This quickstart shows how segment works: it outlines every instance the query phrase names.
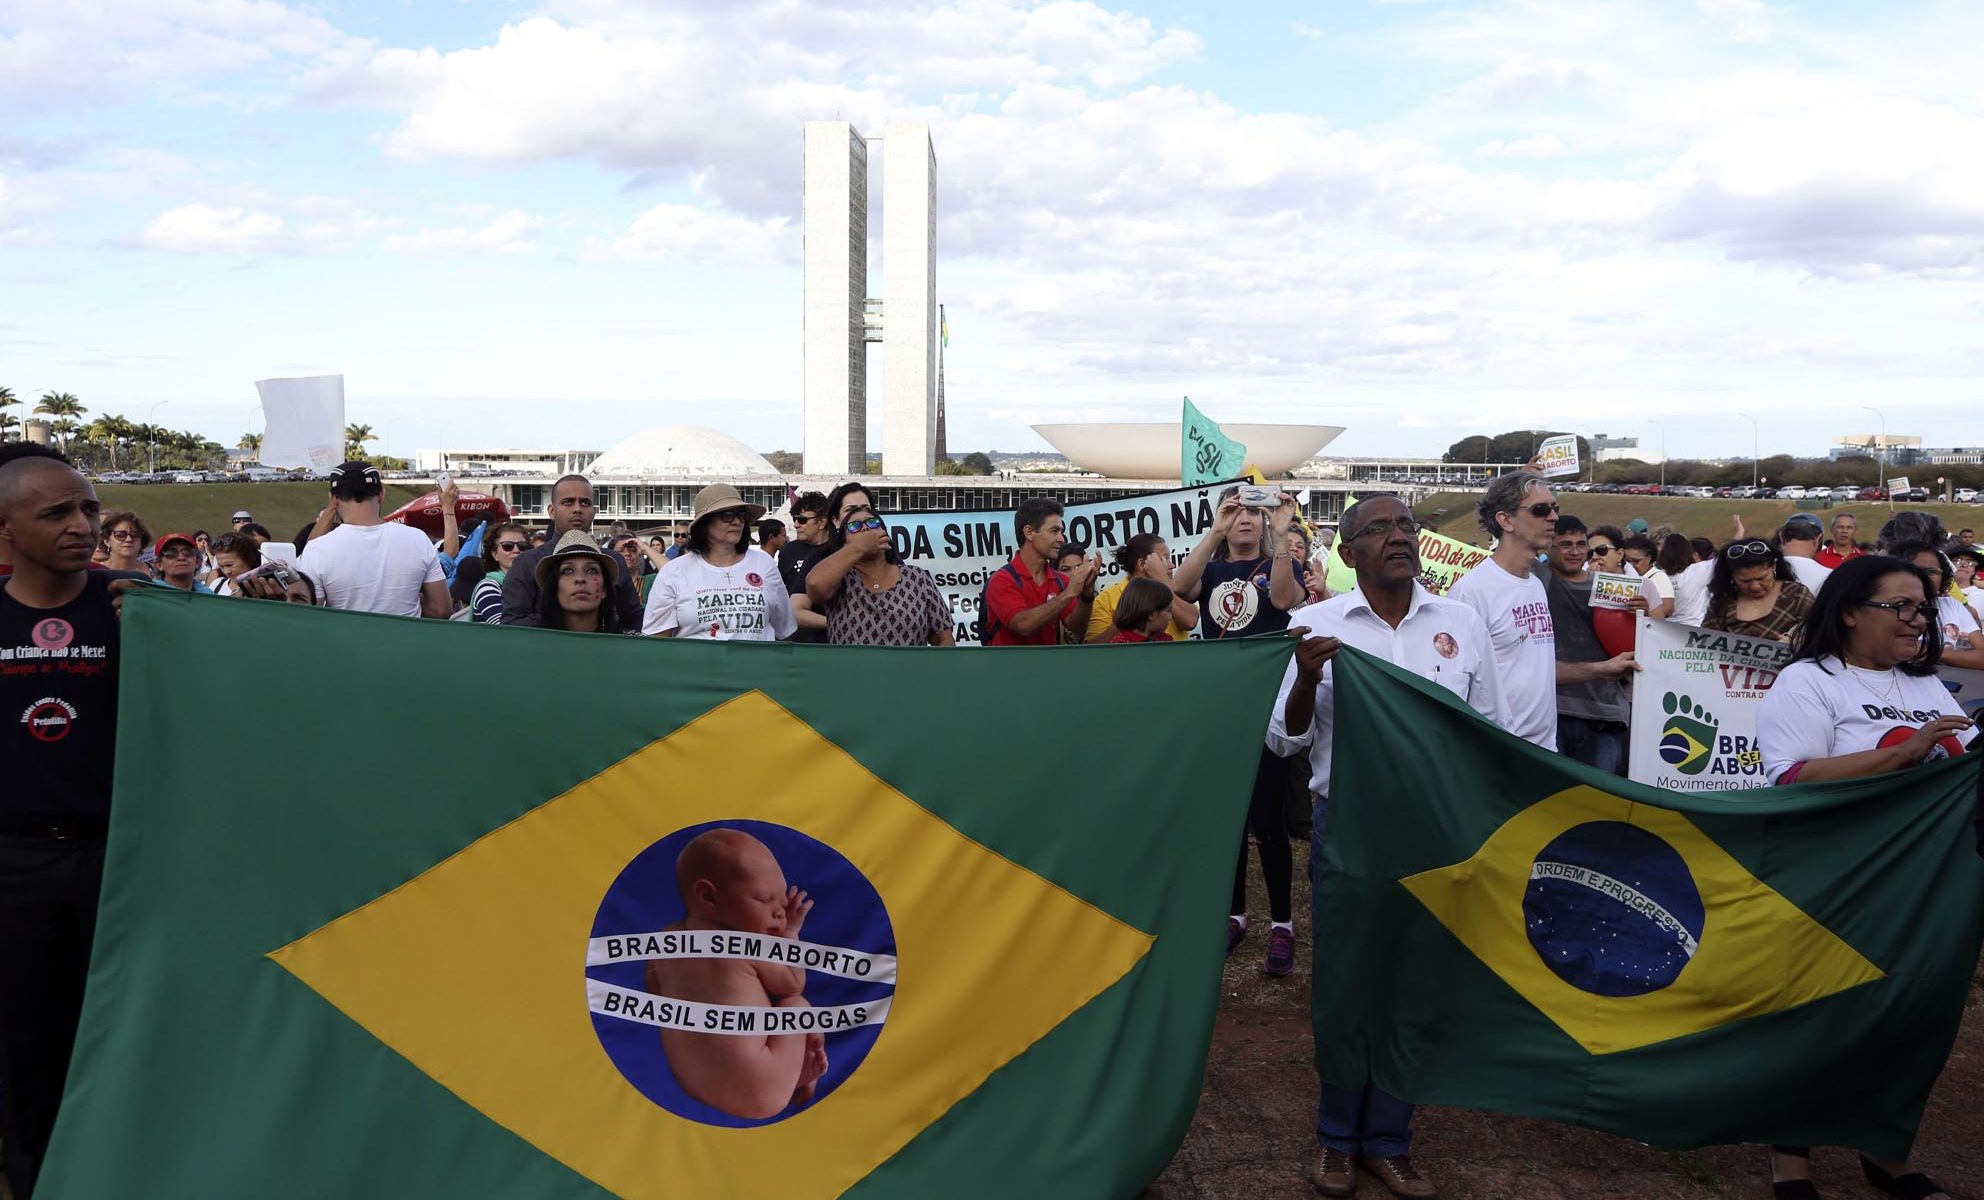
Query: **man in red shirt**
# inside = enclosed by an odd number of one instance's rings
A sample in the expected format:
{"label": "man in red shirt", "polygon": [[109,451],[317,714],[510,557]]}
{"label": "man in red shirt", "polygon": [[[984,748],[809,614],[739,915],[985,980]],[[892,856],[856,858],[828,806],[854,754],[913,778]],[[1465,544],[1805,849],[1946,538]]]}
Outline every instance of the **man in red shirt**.
{"label": "man in red shirt", "polygon": [[1062,505],[1052,499],[1034,498],[1023,502],[1014,516],[1020,548],[1011,560],[993,574],[985,589],[981,627],[983,644],[990,646],[1057,645],[1063,627],[1072,631],[1077,642],[1087,627],[1101,563],[1099,556],[1084,560],[1066,575],[1052,567],[1065,540]]}
{"label": "man in red shirt", "polygon": [[1815,561],[1829,569],[1835,569],[1847,560],[1863,555],[1854,538],[1857,532],[1857,521],[1851,514],[1841,513],[1834,517],[1832,524],[1832,539],[1813,555]]}

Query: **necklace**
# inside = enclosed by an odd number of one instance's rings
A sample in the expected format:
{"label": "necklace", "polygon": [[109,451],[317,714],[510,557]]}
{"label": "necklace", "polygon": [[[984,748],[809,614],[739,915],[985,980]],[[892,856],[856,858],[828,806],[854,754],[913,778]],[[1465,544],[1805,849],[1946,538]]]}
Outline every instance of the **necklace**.
{"label": "necklace", "polygon": [[[1842,664],[1847,668],[1849,675],[1857,681],[1864,690],[1877,699],[1884,700],[1891,706],[1895,701],[1899,681],[1892,669],[1884,672],[1877,672],[1871,669],[1858,667],[1841,657]],[[1887,687],[1883,691],[1878,691],[1864,679],[1866,674],[1879,674],[1887,678]]]}
{"label": "necklace", "polygon": [[[880,580],[872,579],[857,565],[856,572],[866,586],[873,592],[880,592],[886,590],[887,585]],[[886,579],[888,565],[885,561],[882,568],[882,576]]]}

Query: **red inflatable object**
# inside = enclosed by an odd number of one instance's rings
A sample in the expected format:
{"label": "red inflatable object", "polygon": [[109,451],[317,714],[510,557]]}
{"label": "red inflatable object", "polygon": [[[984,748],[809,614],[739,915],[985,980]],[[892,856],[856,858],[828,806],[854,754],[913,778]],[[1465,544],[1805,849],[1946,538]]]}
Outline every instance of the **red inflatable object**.
{"label": "red inflatable object", "polygon": [[[386,516],[384,520],[404,523],[438,539],[442,533],[442,518],[438,491],[420,496]],[[458,493],[456,507],[458,525],[464,530],[480,521],[509,519],[511,512],[503,500],[487,494],[465,491]]]}
{"label": "red inflatable object", "polygon": [[1616,655],[1634,650],[1636,645],[1637,623],[1640,613],[1626,610],[1594,608],[1592,614],[1594,630],[1601,644],[1609,655]]}

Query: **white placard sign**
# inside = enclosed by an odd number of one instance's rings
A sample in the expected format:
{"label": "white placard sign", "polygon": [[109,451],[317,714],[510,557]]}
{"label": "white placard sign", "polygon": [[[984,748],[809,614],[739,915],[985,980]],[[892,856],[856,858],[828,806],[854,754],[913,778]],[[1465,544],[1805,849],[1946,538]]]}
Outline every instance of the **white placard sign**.
{"label": "white placard sign", "polygon": [[1576,477],[1582,470],[1579,454],[1578,441],[1576,435],[1561,435],[1546,439],[1540,444],[1537,457],[1540,473],[1549,478]]}
{"label": "white placard sign", "polygon": [[343,375],[326,376],[270,379],[255,382],[266,420],[258,460],[267,467],[306,467],[325,472],[343,460],[345,420]]}

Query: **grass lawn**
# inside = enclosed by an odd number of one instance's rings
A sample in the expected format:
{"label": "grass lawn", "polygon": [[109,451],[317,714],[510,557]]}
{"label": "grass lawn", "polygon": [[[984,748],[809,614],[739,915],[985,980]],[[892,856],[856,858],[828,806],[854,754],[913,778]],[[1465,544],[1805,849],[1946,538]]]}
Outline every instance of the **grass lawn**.
{"label": "grass lawn", "polygon": [[[1795,501],[1709,499],[1568,493],[1558,497],[1563,512],[1578,516],[1588,526],[1611,524],[1623,528],[1628,521],[1639,516],[1656,528],[1668,524],[1687,537],[1704,536],[1721,545],[1733,536],[1732,515],[1741,515],[1750,534],[1769,537],[1792,512],[1807,511],[1827,525],[1842,511],[1857,518],[1859,540],[1870,541],[1891,515],[1885,502],[1844,502],[1827,509],[1801,510]],[[1473,510],[1478,493],[1438,492],[1416,506],[1415,515],[1441,533],[1477,545],[1486,544]],[[1984,529],[1984,505],[1905,504],[1896,508],[1935,513],[1952,533],[1964,528]]]}
{"label": "grass lawn", "polygon": [[[193,533],[202,528],[215,536],[232,531],[231,513],[245,508],[278,539],[292,539],[299,529],[314,520],[328,497],[328,485],[321,482],[274,482],[266,483],[123,485],[98,485],[97,492],[105,508],[135,510],[157,538],[168,532]],[[383,511],[390,512],[427,490],[388,482],[384,488]]]}

